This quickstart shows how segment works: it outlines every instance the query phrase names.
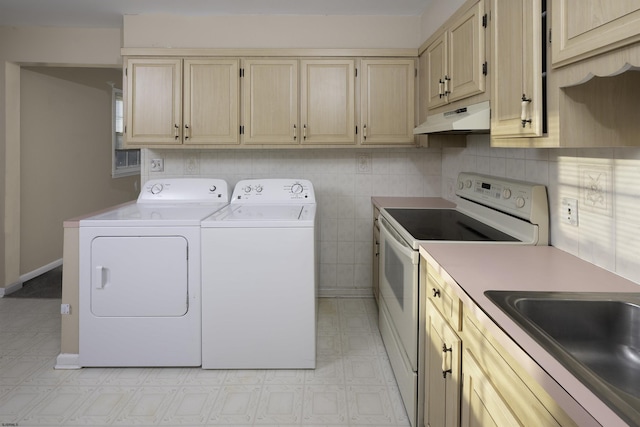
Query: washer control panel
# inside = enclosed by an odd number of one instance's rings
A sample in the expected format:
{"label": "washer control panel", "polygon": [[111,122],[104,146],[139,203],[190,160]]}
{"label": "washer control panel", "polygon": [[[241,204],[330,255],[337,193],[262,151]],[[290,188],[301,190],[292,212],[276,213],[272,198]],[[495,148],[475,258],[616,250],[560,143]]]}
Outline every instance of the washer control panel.
{"label": "washer control panel", "polygon": [[309,180],[301,179],[246,179],[238,182],[235,187],[232,195],[231,202],[234,203],[242,202],[247,203],[268,203],[272,204],[285,203],[316,203],[314,189],[312,184]]}
{"label": "washer control panel", "polygon": [[188,203],[229,202],[229,196],[228,184],[223,180],[219,179],[199,178],[176,178],[174,179],[155,179],[147,181],[143,186],[138,198],[138,203],[155,203],[184,202]]}

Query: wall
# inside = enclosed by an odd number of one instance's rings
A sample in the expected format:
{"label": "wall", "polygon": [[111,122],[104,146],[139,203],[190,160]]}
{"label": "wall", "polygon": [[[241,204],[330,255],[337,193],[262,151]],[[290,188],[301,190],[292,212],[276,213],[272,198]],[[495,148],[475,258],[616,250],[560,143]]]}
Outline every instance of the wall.
{"label": "wall", "polygon": [[[544,184],[548,186],[551,227],[551,244],[556,247],[640,284],[640,223],[636,214],[640,209],[640,194],[637,190],[637,184],[640,180],[640,148],[564,149],[536,149],[490,148],[488,135],[469,136],[467,147],[462,149],[442,149],[443,196],[452,200],[454,182],[459,171],[471,171]],[[561,204],[563,198],[578,199],[578,227],[561,222]]]}
{"label": "wall", "polygon": [[63,220],[137,198],[139,176],[111,179],[111,125],[112,109],[111,86],[106,82],[113,82],[117,87],[122,88],[122,72],[120,68],[21,67],[21,157],[21,192],[20,271],[23,275],[62,258],[63,236]]}
{"label": "wall", "polygon": [[[309,179],[314,185],[318,204],[320,264],[319,273],[319,290],[321,296],[371,296],[371,271],[372,219],[371,196],[441,196],[441,150],[415,149],[384,149],[366,150],[344,149],[300,150],[143,150],[142,164],[147,166],[152,158],[164,158],[165,166],[163,173],[143,171],[142,180],[159,177],[197,176],[226,179],[231,188],[242,178],[294,178]],[[363,171],[358,168],[359,156],[370,158],[370,167]]]}
{"label": "wall", "polygon": [[31,65],[103,66],[112,67],[120,65],[121,29],[45,28],[32,28],[0,27],[0,97],[3,101],[0,105],[0,154],[0,198],[4,221],[0,222],[0,228],[4,238],[0,261],[0,294],[4,292],[5,287],[19,283],[20,271],[20,109],[20,66]]}

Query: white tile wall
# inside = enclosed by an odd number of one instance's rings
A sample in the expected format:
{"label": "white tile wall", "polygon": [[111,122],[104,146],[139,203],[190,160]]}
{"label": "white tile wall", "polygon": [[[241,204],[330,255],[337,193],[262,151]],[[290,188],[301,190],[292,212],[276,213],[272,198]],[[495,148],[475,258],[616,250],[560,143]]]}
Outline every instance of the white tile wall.
{"label": "white tile wall", "polygon": [[[566,149],[514,149],[490,148],[488,135],[469,136],[466,148],[445,148],[442,152],[442,168],[443,196],[453,200],[453,187],[458,171],[472,171],[540,183],[548,186],[552,245],[640,284],[640,220],[640,148]],[[573,198],[578,200],[578,227],[560,221],[561,204],[562,198]]]}
{"label": "white tile wall", "polygon": [[[296,178],[309,179],[314,185],[318,204],[320,265],[319,270],[319,288],[321,296],[371,296],[371,263],[372,221],[371,196],[440,196],[442,184],[441,177],[442,169],[441,150],[414,149],[380,149],[362,150],[350,149],[282,150],[142,150],[142,182],[157,177],[199,176],[225,179],[232,188],[239,180],[247,178]],[[164,172],[149,172],[150,159],[164,158]],[[360,158],[363,154],[367,159],[363,167]]]}

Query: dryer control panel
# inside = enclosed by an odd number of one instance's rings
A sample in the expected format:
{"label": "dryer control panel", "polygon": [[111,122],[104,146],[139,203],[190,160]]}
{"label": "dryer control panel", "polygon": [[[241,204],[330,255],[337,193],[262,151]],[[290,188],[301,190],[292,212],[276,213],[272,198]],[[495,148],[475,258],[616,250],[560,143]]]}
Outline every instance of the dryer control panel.
{"label": "dryer control panel", "polygon": [[301,179],[246,179],[238,182],[234,189],[231,202],[276,204],[299,203],[316,203],[314,189],[312,184],[309,180]]}
{"label": "dryer control panel", "polygon": [[195,178],[176,178],[172,179],[155,179],[147,181],[143,186],[137,201],[139,203],[163,203],[167,202],[174,203],[178,202],[187,203],[229,202],[229,197],[228,184],[223,179]]}

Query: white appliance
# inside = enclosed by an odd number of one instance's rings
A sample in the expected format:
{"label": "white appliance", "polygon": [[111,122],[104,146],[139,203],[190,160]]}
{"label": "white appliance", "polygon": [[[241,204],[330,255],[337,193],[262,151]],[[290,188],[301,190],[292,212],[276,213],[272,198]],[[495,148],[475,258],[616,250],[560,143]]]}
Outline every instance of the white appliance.
{"label": "white appliance", "polygon": [[477,174],[460,173],[457,182],[457,207],[453,209],[380,209],[380,285],[379,324],[381,333],[412,427],[421,426],[423,417],[424,341],[425,309],[426,299],[425,290],[419,288],[419,278],[420,258],[418,250],[421,243],[451,242],[478,243],[478,250],[482,250],[481,244],[548,245],[548,207],[546,187],[540,185]]}
{"label": "white appliance", "polygon": [[201,366],[200,222],[205,218],[228,204],[229,196],[227,182],[217,179],[161,179],[147,181],[136,201],[80,221],[79,348],[79,365],[84,367],[97,366]]}
{"label": "white appliance", "polygon": [[273,369],[316,368],[316,296],[317,292],[316,201],[312,184],[306,180],[284,179],[253,179],[240,181],[235,187],[230,204],[202,222],[202,367],[212,369]]}
{"label": "white appliance", "polygon": [[413,130],[414,134],[453,133],[488,133],[490,129],[490,104],[488,100],[480,103],[458,108],[442,113],[435,114],[427,116],[426,120]]}

